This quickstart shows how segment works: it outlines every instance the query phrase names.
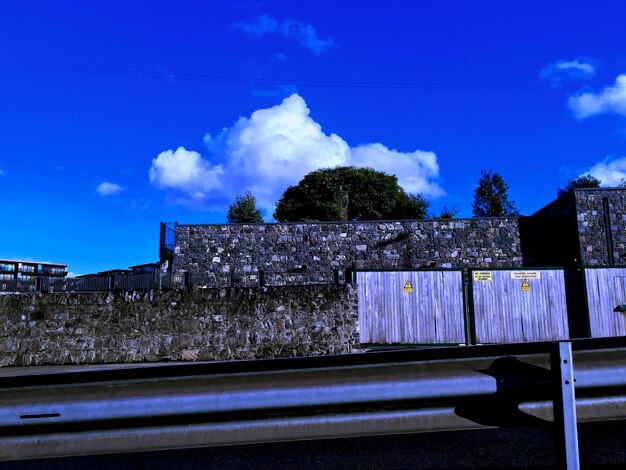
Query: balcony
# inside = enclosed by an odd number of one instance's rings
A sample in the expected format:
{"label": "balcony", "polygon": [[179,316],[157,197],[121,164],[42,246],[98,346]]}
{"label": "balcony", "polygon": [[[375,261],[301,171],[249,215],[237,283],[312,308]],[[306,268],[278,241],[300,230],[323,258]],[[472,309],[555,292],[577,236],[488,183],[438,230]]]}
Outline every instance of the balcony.
{"label": "balcony", "polygon": [[11,273],[15,272],[16,268],[15,264],[7,263],[0,263],[0,273]]}

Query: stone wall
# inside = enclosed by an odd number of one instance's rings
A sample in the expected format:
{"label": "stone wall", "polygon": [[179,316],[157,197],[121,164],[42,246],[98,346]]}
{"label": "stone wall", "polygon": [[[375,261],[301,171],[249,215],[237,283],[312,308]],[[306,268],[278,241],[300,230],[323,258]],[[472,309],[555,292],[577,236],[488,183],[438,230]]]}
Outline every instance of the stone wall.
{"label": "stone wall", "polygon": [[207,289],[143,293],[106,293],[10,294],[0,295],[0,366],[15,366],[156,361],[253,359],[341,353],[350,353],[359,342],[358,333],[357,293],[353,285],[340,285],[228,289]]}
{"label": "stone wall", "polygon": [[[326,273],[331,276],[333,270],[339,270],[339,275],[343,277],[343,270],[354,265],[359,269],[413,269],[423,267],[457,268],[470,267],[517,267],[522,265],[519,218],[492,218],[413,221],[321,223],[293,223],[246,225],[177,225],[173,265],[173,272],[189,271],[192,285],[219,285],[235,277],[243,285],[257,285],[259,271],[263,271],[268,284],[304,283],[308,274],[313,277],[318,273]],[[295,280],[278,276],[278,273],[291,273]]]}
{"label": "stone wall", "polygon": [[608,204],[609,223],[613,256],[613,264],[626,264],[626,189],[614,188],[616,189],[575,189],[576,214],[578,226],[578,235],[580,243],[581,257],[583,264],[589,266],[611,264],[610,253],[608,246],[604,207],[604,199]]}

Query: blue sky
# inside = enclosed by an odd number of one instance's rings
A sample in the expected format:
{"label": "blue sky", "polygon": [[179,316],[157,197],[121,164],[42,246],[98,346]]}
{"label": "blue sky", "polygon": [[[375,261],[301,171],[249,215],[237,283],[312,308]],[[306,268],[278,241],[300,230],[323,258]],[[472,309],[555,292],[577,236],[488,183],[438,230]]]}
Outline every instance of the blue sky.
{"label": "blue sky", "polygon": [[626,3],[618,1],[441,1],[437,2],[277,1],[182,2],[168,1],[47,2],[3,0],[0,4],[0,203],[4,223],[0,235],[0,258],[21,258],[64,263],[79,274],[155,261],[158,256],[159,222],[221,223],[235,195],[250,190],[258,199],[269,222],[274,204],[284,190],[314,168],[348,164],[370,166],[396,175],[407,190],[425,194],[435,214],[445,206],[461,208],[460,216],[470,216],[473,192],[481,171],[490,168],[502,174],[521,213],[528,216],[554,199],[557,189],[580,174],[594,174],[608,186],[619,184],[626,175],[626,43],[623,25]]}

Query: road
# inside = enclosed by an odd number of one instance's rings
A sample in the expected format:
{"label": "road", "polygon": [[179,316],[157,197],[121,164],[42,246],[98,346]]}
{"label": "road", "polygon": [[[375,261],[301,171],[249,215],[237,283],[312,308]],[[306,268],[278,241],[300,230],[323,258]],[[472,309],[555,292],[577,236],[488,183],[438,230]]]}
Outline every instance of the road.
{"label": "road", "polygon": [[[104,455],[1,463],[0,468],[4,470],[50,469],[54,470],[137,469],[155,470],[168,469],[292,469],[433,469],[456,468],[544,468],[556,465],[555,447],[551,428],[547,426],[483,430],[309,441],[256,445],[205,448],[126,454]],[[579,435],[582,468],[624,468],[626,464],[626,421],[579,424]]]}

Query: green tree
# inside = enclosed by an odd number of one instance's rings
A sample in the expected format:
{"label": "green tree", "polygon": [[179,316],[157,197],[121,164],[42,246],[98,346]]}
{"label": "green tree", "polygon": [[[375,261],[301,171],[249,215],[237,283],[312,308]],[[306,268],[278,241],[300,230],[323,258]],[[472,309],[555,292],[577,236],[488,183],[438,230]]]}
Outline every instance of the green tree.
{"label": "green tree", "polygon": [[317,170],[306,175],[298,184],[287,189],[277,203],[274,218],[282,222],[311,221],[410,219],[425,218],[429,203],[419,194],[407,194],[398,184],[397,177],[367,168],[337,167]]}
{"label": "green tree", "polygon": [[428,217],[428,211],[430,204],[424,197],[422,194],[418,193],[417,194],[405,193],[405,196],[400,196],[396,209],[389,218],[396,219],[423,219]]}
{"label": "green tree", "polygon": [[256,198],[248,191],[243,195],[237,195],[234,202],[229,207],[227,215],[227,219],[229,223],[264,223],[260,210],[256,206]]}
{"label": "green tree", "polygon": [[557,197],[560,198],[571,192],[576,188],[596,188],[600,187],[601,181],[594,177],[590,175],[584,175],[573,179],[569,181],[565,188],[558,188],[557,193]]}
{"label": "green tree", "polygon": [[519,214],[514,205],[514,201],[509,201],[507,192],[509,187],[504,181],[501,175],[490,170],[488,171],[481,171],[481,178],[479,179],[478,186],[475,191],[473,206],[473,215],[476,217],[494,217],[515,216]]}
{"label": "green tree", "polygon": [[446,205],[441,210],[440,214],[437,216],[435,216],[435,219],[452,219],[456,217],[456,216],[461,210],[455,206],[450,207],[449,209]]}

